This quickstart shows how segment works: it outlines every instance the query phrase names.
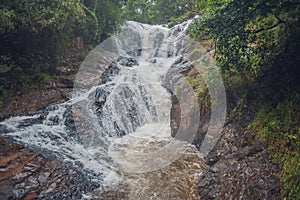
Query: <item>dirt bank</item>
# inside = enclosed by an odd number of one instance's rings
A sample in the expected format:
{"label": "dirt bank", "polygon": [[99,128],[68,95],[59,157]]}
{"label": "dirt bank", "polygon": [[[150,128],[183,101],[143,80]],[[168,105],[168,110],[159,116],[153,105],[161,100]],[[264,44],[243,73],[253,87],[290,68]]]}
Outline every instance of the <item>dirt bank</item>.
{"label": "dirt bank", "polygon": [[38,110],[42,109],[51,104],[57,102],[66,100],[73,87],[73,83],[75,75],[73,74],[70,75],[56,78],[46,83],[39,89],[28,90],[20,91],[16,91],[11,93],[4,99],[2,108],[0,106],[0,120],[11,116],[24,115],[29,114]]}
{"label": "dirt bank", "polygon": [[281,199],[280,192],[280,183],[278,175],[280,171],[278,166],[272,163],[272,157],[261,143],[261,142],[255,139],[255,134],[246,128],[248,123],[246,117],[239,120],[234,120],[226,125],[223,130],[222,136],[213,150],[205,159],[210,168],[203,173],[198,183],[199,196],[203,199],[271,199],[269,200]]}

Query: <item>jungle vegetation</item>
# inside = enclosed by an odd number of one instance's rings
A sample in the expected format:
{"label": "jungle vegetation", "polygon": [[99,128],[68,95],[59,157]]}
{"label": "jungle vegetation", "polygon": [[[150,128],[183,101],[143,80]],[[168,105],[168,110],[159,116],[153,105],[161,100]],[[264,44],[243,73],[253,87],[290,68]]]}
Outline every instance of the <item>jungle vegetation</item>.
{"label": "jungle vegetation", "polygon": [[88,51],[115,32],[119,30],[120,25],[126,20],[132,20],[152,24],[166,24],[170,27],[184,20],[197,16],[194,22],[189,29],[190,36],[215,50],[215,59],[225,81],[226,87],[235,92],[236,111],[242,113],[247,111],[252,113],[256,116],[248,127],[257,133],[257,138],[263,141],[274,155],[274,162],[278,162],[282,169],[281,178],[283,199],[300,199],[300,66],[299,46],[300,40],[300,24],[299,17],[300,2],[296,0],[209,0],[205,1],[197,0],[63,0],[2,0],[0,4],[0,101],[11,91],[28,89],[39,86],[43,81],[50,79],[56,72],[57,66],[63,61],[75,54],[85,55]]}

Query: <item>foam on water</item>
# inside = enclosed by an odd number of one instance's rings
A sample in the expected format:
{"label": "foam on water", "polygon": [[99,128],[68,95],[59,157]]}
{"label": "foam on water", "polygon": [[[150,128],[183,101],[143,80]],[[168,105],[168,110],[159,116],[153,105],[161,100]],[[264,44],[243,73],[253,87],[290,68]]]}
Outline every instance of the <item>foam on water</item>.
{"label": "foam on water", "polygon": [[[17,141],[37,150],[49,153],[66,162],[72,163],[88,176],[92,176],[92,180],[108,186],[121,184],[126,185],[125,189],[128,199],[150,199],[181,198],[192,199],[192,186],[204,166],[196,149],[186,142],[177,140],[171,137],[170,120],[171,98],[170,94],[162,85],[162,79],[172,65],[180,55],[181,39],[190,22],[176,26],[170,30],[161,26],[152,26],[128,21],[123,27],[124,31],[130,32],[125,39],[121,36],[113,39],[119,55],[130,56],[135,52],[134,58],[138,60],[138,65],[130,67],[123,66],[119,63],[115,64],[116,71],[111,73],[109,79],[104,83],[97,79],[97,73],[101,74],[100,70],[94,73],[89,71],[78,78],[89,86],[75,91],[72,95],[72,99],[66,102],[53,105],[38,113],[30,116],[20,116],[10,118],[0,123],[2,134],[13,138]],[[157,184],[165,178],[164,185]],[[160,164],[170,159],[164,166]],[[85,65],[91,64],[86,60]],[[93,83],[85,83],[93,80]]]}

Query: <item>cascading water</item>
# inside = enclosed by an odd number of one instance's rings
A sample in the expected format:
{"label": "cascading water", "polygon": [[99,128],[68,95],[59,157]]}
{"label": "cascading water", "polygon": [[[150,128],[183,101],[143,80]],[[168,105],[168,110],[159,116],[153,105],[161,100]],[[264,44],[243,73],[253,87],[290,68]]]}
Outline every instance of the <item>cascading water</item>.
{"label": "cascading water", "polygon": [[[53,105],[31,116],[13,117],[0,123],[0,129],[3,135],[9,136],[31,148],[54,155],[67,163],[71,163],[83,172],[91,181],[108,188],[115,188],[111,194],[101,198],[106,199],[197,199],[193,187],[204,166],[203,162],[195,148],[187,142],[171,138],[170,119],[171,95],[162,84],[165,76],[170,68],[182,55],[182,36],[189,23],[180,25],[170,30],[161,26],[152,26],[128,21],[123,28],[125,34],[105,42],[87,58],[78,74],[71,99],[66,102]],[[82,197],[97,197],[103,195],[99,187],[99,191]],[[171,144],[172,148],[161,149]],[[106,54],[109,49],[110,55]],[[98,68],[92,66],[103,66]]]}

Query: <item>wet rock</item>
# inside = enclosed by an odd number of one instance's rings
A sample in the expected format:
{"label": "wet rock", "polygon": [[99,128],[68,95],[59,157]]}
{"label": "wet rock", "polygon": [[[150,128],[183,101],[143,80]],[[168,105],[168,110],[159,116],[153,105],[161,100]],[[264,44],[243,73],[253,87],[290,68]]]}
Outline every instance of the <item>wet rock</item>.
{"label": "wet rock", "polygon": [[[181,114],[181,110],[186,110],[184,106],[179,103],[178,99],[186,98],[184,92],[178,90],[178,85],[184,85],[183,83],[187,84],[186,77],[194,78],[200,74],[197,71],[189,61],[185,57],[181,56],[176,59],[174,63],[168,71],[164,79],[163,84],[171,94],[172,99],[172,107],[170,112],[171,128],[171,137],[175,137],[179,129],[184,130],[188,127],[192,127],[193,122],[188,122],[184,125],[180,123],[183,117]],[[199,150],[201,146],[209,126],[210,120],[210,109],[206,106],[200,103],[199,102],[200,108],[200,121],[197,127],[193,128],[196,132],[193,143]]]}
{"label": "wet rock", "polygon": [[151,58],[149,61],[149,62],[154,64],[157,63],[157,59],[155,58]]}
{"label": "wet rock", "polygon": [[126,57],[120,56],[117,61],[119,64],[123,66],[130,67],[138,65],[138,62],[135,58],[131,57]]}
{"label": "wet rock", "polygon": [[214,151],[216,152],[211,153],[205,158],[206,162],[207,165],[212,166],[219,161],[220,157],[221,156],[217,153],[219,152]]}
{"label": "wet rock", "polygon": [[45,156],[14,143],[8,139],[0,137],[0,200],[17,199],[55,199],[57,196],[60,199],[65,199],[62,194],[68,196],[68,199],[82,199],[82,192],[90,192],[100,186],[90,182],[86,176],[81,172],[69,165],[51,157],[45,157]]}
{"label": "wet rock", "polygon": [[142,49],[138,48],[137,49],[127,52],[127,54],[135,58],[136,57],[140,56],[142,51]]}
{"label": "wet rock", "polygon": [[7,199],[14,199],[16,198],[13,192],[13,190],[12,183],[10,181],[4,180],[6,181],[1,181],[0,184],[0,199],[4,200]]}
{"label": "wet rock", "polygon": [[102,106],[106,103],[107,98],[110,94],[112,90],[113,85],[107,85],[107,87],[100,87],[96,89],[95,96],[95,100],[96,112],[101,113],[102,110]]}
{"label": "wet rock", "polygon": [[175,60],[174,65],[177,65],[183,61],[183,57],[181,56],[179,57]]}
{"label": "wet rock", "polygon": [[40,117],[36,118],[25,119],[20,123],[19,124],[17,127],[20,128],[30,126],[34,124],[42,124],[42,119],[41,121]]}
{"label": "wet rock", "polygon": [[120,70],[116,61],[113,61],[105,70],[102,74],[100,82],[100,84],[104,84],[108,82],[112,81],[113,78],[119,74]]}
{"label": "wet rock", "polygon": [[177,133],[180,126],[181,116],[181,110],[179,102],[175,95],[172,93],[171,92],[172,96],[171,94],[172,105],[170,113],[171,123],[171,136],[174,137],[175,137]]}

